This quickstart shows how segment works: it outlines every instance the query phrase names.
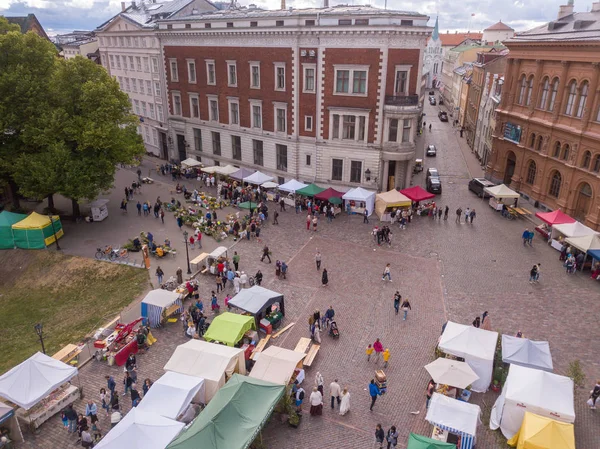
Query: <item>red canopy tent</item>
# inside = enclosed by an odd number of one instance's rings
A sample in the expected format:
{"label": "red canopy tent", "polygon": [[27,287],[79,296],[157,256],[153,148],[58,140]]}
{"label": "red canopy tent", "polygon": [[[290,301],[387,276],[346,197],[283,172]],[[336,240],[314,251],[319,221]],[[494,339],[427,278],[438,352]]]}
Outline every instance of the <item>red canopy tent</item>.
{"label": "red canopy tent", "polygon": [[543,213],[539,212],[534,215],[539,218],[546,223],[552,226],[557,224],[574,223],[576,220],[560,211],[561,210],[556,210],[552,212]]}
{"label": "red canopy tent", "polygon": [[435,194],[430,193],[425,190],[419,186],[413,186],[413,187],[402,190],[399,192],[401,193],[413,201],[417,202],[422,201],[429,199],[435,198]]}
{"label": "red canopy tent", "polygon": [[333,188],[329,188],[314,196],[315,199],[322,200],[328,200],[333,197],[336,197],[341,199],[344,194],[345,193],[337,191]]}

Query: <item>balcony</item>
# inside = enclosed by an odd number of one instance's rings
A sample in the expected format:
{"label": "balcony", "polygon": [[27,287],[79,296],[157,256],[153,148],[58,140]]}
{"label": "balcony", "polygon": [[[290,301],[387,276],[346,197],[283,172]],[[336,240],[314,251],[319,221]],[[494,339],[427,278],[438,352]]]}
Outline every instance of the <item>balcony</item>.
{"label": "balcony", "polygon": [[417,106],[419,102],[419,95],[409,95],[395,96],[385,95],[385,105],[394,106]]}

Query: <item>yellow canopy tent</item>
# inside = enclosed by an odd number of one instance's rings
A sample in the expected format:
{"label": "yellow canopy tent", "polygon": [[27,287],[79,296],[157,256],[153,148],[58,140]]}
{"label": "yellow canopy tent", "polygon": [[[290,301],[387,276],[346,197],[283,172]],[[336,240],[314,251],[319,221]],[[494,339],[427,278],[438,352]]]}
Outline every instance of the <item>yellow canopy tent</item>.
{"label": "yellow canopy tent", "polygon": [[396,190],[391,190],[384,193],[377,194],[375,204],[375,211],[380,221],[385,213],[386,209],[390,208],[399,207],[410,207],[412,203],[410,199]]}
{"label": "yellow canopy tent", "polygon": [[512,437],[507,443],[511,446],[516,446],[517,449],[575,449],[574,424],[560,422],[553,419],[526,412],[519,432]]}
{"label": "yellow canopy tent", "polygon": [[42,249],[55,242],[55,235],[57,239],[62,237],[64,233],[59,216],[53,216],[51,222],[50,217],[33,212],[28,217],[17,223],[12,225],[15,244],[18,248],[29,249]]}

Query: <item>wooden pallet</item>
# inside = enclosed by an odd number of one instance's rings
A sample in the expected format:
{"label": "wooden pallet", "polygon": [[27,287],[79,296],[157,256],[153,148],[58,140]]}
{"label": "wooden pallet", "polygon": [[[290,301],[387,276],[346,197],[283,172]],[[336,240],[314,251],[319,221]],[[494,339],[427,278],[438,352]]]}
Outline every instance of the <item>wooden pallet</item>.
{"label": "wooden pallet", "polygon": [[272,336],[273,340],[277,338],[283,333],[292,327],[292,326],[296,323],[292,322],[274,334]]}
{"label": "wooden pallet", "polygon": [[266,345],[270,339],[272,335],[267,335],[265,338],[260,340],[258,344],[253,351],[251,357],[254,361],[256,355],[263,351]]}

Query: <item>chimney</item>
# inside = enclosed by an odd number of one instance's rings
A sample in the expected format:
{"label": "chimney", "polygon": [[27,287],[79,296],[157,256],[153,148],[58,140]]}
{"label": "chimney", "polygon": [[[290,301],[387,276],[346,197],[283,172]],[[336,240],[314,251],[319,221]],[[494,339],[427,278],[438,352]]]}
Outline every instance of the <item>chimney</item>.
{"label": "chimney", "polygon": [[131,4],[134,9],[136,6],[136,1],[131,1]]}
{"label": "chimney", "polygon": [[567,5],[563,5],[559,6],[559,11],[557,19],[561,19],[562,18],[570,15],[573,14],[574,8],[574,0],[568,0],[568,1]]}
{"label": "chimney", "polygon": [[324,0],[323,7],[325,8],[329,8],[329,0]]}
{"label": "chimney", "polygon": [[121,3],[122,12],[126,10],[126,4],[124,1],[122,2]]}
{"label": "chimney", "polygon": [[592,3],[592,7],[591,11],[594,12],[599,12],[600,10],[600,1]]}

